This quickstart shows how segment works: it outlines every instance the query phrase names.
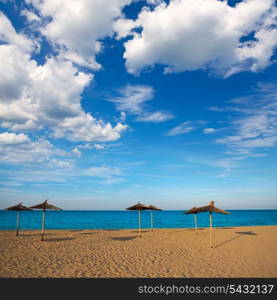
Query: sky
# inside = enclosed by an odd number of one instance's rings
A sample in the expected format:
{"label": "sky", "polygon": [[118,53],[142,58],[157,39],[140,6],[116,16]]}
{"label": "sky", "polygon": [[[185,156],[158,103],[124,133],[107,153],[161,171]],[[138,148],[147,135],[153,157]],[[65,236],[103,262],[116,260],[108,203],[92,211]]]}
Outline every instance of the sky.
{"label": "sky", "polygon": [[138,202],[156,205],[163,209],[187,209],[193,206],[203,206],[214,199],[216,206],[226,209],[277,209],[277,80],[276,76],[277,14],[276,3],[272,0],[246,0],[242,1],[200,0],[142,0],[28,0],[22,1],[0,0],[0,209],[22,202],[27,206],[37,204],[49,197],[49,202],[64,209],[123,209]]}

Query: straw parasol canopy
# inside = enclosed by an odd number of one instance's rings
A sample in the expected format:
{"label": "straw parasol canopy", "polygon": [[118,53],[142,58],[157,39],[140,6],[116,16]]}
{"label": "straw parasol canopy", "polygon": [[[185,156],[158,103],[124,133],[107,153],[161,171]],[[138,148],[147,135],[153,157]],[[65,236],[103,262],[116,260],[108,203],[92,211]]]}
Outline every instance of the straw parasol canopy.
{"label": "straw parasol canopy", "polygon": [[21,204],[23,203],[20,203],[16,205],[11,207],[6,208],[5,210],[33,210],[30,208],[26,207],[23,205]]}
{"label": "straw parasol canopy", "polygon": [[145,210],[149,209],[148,207],[141,203],[139,203],[130,207],[126,208],[128,210]]}
{"label": "straw parasol canopy", "polygon": [[27,210],[29,211],[33,209],[26,207],[21,204],[23,203],[21,203],[17,204],[17,205],[6,208],[5,210],[15,210],[17,211],[17,215],[16,230],[16,236],[20,235],[19,234],[20,217],[20,211],[23,210]]}
{"label": "straw parasol canopy", "polygon": [[150,209],[150,213],[151,227],[152,232],[153,230],[153,215],[152,211],[155,210],[163,210],[153,205],[149,205],[151,206],[148,206],[149,211]]}
{"label": "straw parasol canopy", "polygon": [[49,209],[54,210],[62,210],[62,209],[48,203],[48,201],[49,199],[45,200],[43,203],[30,207],[32,209],[36,209],[51,210]]}
{"label": "straw parasol canopy", "polygon": [[46,210],[62,210],[62,209],[50,204],[47,201],[50,199],[46,199],[45,201],[37,205],[35,205],[29,208],[36,209],[41,209],[43,210],[42,221],[42,237],[41,239],[43,242],[44,238],[44,232],[45,224]]}
{"label": "straw parasol canopy", "polygon": [[155,207],[157,206],[151,205],[147,207],[149,208],[147,209],[152,210],[162,210],[162,209]]}
{"label": "straw parasol canopy", "polygon": [[209,205],[207,206],[200,207],[198,208],[199,212],[210,212],[210,213],[214,212],[224,214],[230,214],[230,212],[228,212],[222,209],[220,209],[214,206],[215,201],[211,201]]}
{"label": "straw parasol canopy", "polygon": [[138,210],[138,225],[139,237],[141,237],[141,220],[140,211],[143,210],[148,210],[149,208],[145,205],[141,203],[138,203],[134,205],[125,209],[130,210]]}
{"label": "straw parasol canopy", "polygon": [[197,218],[197,215],[196,214],[200,212],[199,208],[195,207],[192,208],[184,212],[184,214],[194,214],[194,218],[195,224],[196,233],[198,234]]}
{"label": "straw parasol canopy", "polygon": [[212,214],[213,212],[217,213],[226,214],[230,214],[230,212],[228,212],[222,209],[220,209],[214,206],[214,201],[211,201],[209,205],[201,207],[198,208],[200,212],[209,212],[210,214],[210,245],[211,249],[213,247],[212,242]]}
{"label": "straw parasol canopy", "polygon": [[184,212],[184,214],[196,214],[200,212],[199,208],[195,207],[192,208]]}

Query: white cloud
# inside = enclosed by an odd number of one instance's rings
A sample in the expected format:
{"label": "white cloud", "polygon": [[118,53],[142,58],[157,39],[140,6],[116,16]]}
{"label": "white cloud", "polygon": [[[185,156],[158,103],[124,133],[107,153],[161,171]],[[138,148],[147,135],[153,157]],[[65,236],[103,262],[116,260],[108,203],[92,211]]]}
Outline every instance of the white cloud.
{"label": "white cloud", "polygon": [[87,142],[96,141],[102,142],[115,141],[121,137],[122,132],[126,130],[128,126],[123,124],[119,123],[113,127],[110,123],[105,123],[101,121],[98,121],[89,114],[84,113],[79,116],[70,118],[66,118],[60,122],[58,126],[54,128],[54,137],[58,138],[65,137],[71,141],[83,141]]}
{"label": "white cloud", "polygon": [[1,79],[0,84],[0,115],[1,121],[0,126],[13,131],[35,130],[48,129],[53,137],[60,138],[66,138],[73,141],[113,141],[119,138],[127,126],[119,123],[114,126],[97,119],[84,111],[81,106],[81,94],[93,78],[92,74],[81,72],[70,62],[65,60],[59,56],[55,57],[48,57],[43,65],[38,65],[35,61],[31,59],[31,53],[28,53],[18,40],[21,40],[21,35],[16,33],[10,23],[2,13],[0,17],[9,33],[1,36],[6,44],[0,44],[0,75]]}
{"label": "white cloud", "polygon": [[116,33],[116,39],[120,39],[125,37],[129,35],[130,35],[131,30],[136,26],[136,22],[132,20],[126,19],[119,19],[113,24],[113,28]]}
{"label": "white cloud", "polygon": [[55,0],[26,0],[29,6],[37,11],[42,19],[41,25],[38,29],[56,48],[64,58],[68,59],[74,63],[94,69],[99,69],[101,66],[96,62],[95,57],[102,50],[103,46],[100,40],[113,34],[113,24],[115,19],[121,16],[121,11],[123,7],[131,2],[131,0],[81,0],[70,0],[72,1],[62,0],[57,1]]}
{"label": "white cloud", "polygon": [[[115,23],[114,27],[118,33],[118,37],[133,36],[125,44],[124,58],[126,59],[126,66],[129,72],[136,74],[148,67],[152,67],[156,64],[161,64],[165,66],[164,72],[177,72],[204,69],[226,76],[245,70],[257,71],[269,65],[276,46],[277,35],[276,22],[276,10],[273,0],[246,0],[239,3],[234,7],[229,6],[227,1],[207,0],[171,0],[168,5],[164,2],[152,9],[144,7],[136,20],[132,21],[122,18]],[[248,36],[253,33],[255,39],[249,40]],[[139,34],[135,29],[138,28],[142,30]],[[246,41],[241,41],[242,37]]]}
{"label": "white cloud", "polygon": [[191,125],[193,123],[190,121],[186,121],[168,131],[166,134],[166,135],[170,136],[174,136],[182,134],[188,133],[196,129],[196,127]]}
{"label": "white cloud", "polygon": [[108,185],[113,184],[124,182],[125,180],[124,178],[120,178],[116,177],[118,178],[110,178],[100,181],[99,181],[96,183],[104,184]]}
{"label": "white cloud", "polygon": [[276,124],[277,120],[276,116],[269,111],[253,111],[252,113],[240,118],[233,121],[232,124],[236,130],[236,134],[227,136],[223,138],[217,140],[218,143],[226,144],[230,146],[242,148],[247,147],[264,147],[273,146],[277,136],[277,131]]}
{"label": "white cloud", "polygon": [[119,92],[120,96],[112,98],[107,100],[115,103],[117,109],[121,111],[127,112],[133,114],[140,114],[143,109],[143,106],[146,101],[150,101],[154,96],[154,90],[153,88],[149,86],[135,85],[127,85],[127,86],[121,89],[119,89]]}
{"label": "white cloud", "polygon": [[[277,97],[277,90],[276,85],[260,85],[260,88],[256,94],[248,97],[247,101],[231,101],[231,103],[238,103],[237,112],[240,114],[233,117],[229,129],[233,131],[233,133],[222,138],[216,139],[217,143],[224,144],[230,148],[232,153],[243,155],[245,154],[251,156],[251,150],[257,148],[270,147],[274,147],[277,142],[277,107],[276,103]],[[228,105],[223,109],[228,112]],[[249,101],[251,101],[252,106],[249,106]],[[234,111],[232,106],[230,111]]]}
{"label": "white cloud", "polygon": [[146,0],[147,3],[151,5],[157,5],[161,3],[163,1],[161,0]]}
{"label": "white cloud", "polygon": [[170,120],[174,118],[173,114],[165,111],[155,111],[157,112],[149,113],[144,113],[137,117],[136,119],[137,121],[146,122],[152,122],[156,123],[163,122]]}
{"label": "white cloud", "polygon": [[[152,87],[143,85],[127,85],[127,86],[119,90],[120,96],[108,99],[107,100],[111,102],[115,103],[117,110],[123,111],[123,116],[126,120],[126,113],[132,114],[137,116],[136,121],[147,122],[163,122],[174,118],[173,114],[169,112],[163,111],[155,111],[151,112],[148,108],[145,103],[153,99],[155,90]],[[122,117],[122,111],[121,114]]]}
{"label": "white cloud", "polygon": [[121,122],[125,122],[127,118],[127,116],[125,112],[121,112],[120,115],[120,120]]}
{"label": "white cloud", "polygon": [[1,104],[0,114],[1,120],[9,121],[12,119],[16,120],[16,122],[21,122],[32,118],[32,114],[25,110],[22,110],[21,105],[17,105],[12,101],[17,100],[21,97],[24,92],[24,89],[28,88],[31,82],[30,74],[34,69],[36,65],[34,61],[29,61],[29,56],[26,54],[20,53],[16,47],[11,45],[0,45],[0,62],[1,66],[0,71],[0,75],[1,79],[0,84],[0,106]]}
{"label": "white cloud", "polygon": [[0,11],[0,41],[12,44],[21,51],[25,53],[30,53],[35,50],[38,45],[33,41],[29,40],[24,34],[18,33],[16,32],[11,23],[9,19]]}
{"label": "white cloud", "polygon": [[4,133],[0,133],[0,145],[14,145],[19,144],[26,143],[30,142],[30,140],[28,136],[22,133],[18,134],[5,132]]}
{"label": "white cloud", "polygon": [[67,155],[67,153],[55,147],[48,141],[46,139],[40,138],[34,141],[33,141],[26,135],[22,133],[17,134],[5,132],[0,134],[0,161],[5,162],[18,164],[22,164],[39,163],[45,166],[52,168],[59,168],[70,167],[74,164],[72,161],[67,159],[61,158]]}
{"label": "white cloud", "polygon": [[76,149],[75,147],[72,151],[73,155],[78,156],[76,157],[80,157],[82,154],[81,150],[80,152],[77,146]]}
{"label": "white cloud", "polygon": [[107,146],[103,144],[85,144],[83,145],[79,145],[78,148],[81,149],[91,149],[102,150],[106,148]]}
{"label": "white cloud", "polygon": [[105,145],[100,144],[96,144],[95,143],[94,148],[98,150],[102,150],[105,149]]}
{"label": "white cloud", "polygon": [[122,170],[120,168],[116,167],[112,167],[103,165],[104,166],[95,167],[91,167],[85,171],[84,175],[85,174],[88,176],[103,178],[110,178],[113,176],[122,176],[123,174]]}
{"label": "white cloud", "polygon": [[86,144],[81,144],[76,147],[72,150],[72,154],[78,157],[80,157],[82,155],[82,151],[84,150],[93,149],[98,150],[102,150],[117,146],[117,144],[111,144],[107,145],[103,144],[97,144],[99,143],[93,144],[88,143]]}
{"label": "white cloud", "polygon": [[33,12],[26,9],[24,9],[21,13],[21,15],[25,17],[29,23],[36,22],[41,22],[41,18],[36,14]]}
{"label": "white cloud", "polygon": [[110,184],[119,183],[126,180],[125,179],[121,177],[124,175],[123,171],[119,168],[117,167],[109,166],[101,165],[103,166],[91,167],[89,168],[83,172],[83,175],[91,177],[100,178],[101,180],[102,181],[97,181],[97,183],[104,184]]}
{"label": "white cloud", "polygon": [[216,129],[212,128],[204,128],[203,130],[203,134],[204,133],[208,134],[216,132]]}
{"label": "white cloud", "polygon": [[250,148],[263,147],[273,147],[276,145],[277,141],[277,136],[272,136],[268,137],[258,138],[251,140],[245,140],[240,142],[240,147]]}
{"label": "white cloud", "polygon": [[50,159],[49,160],[47,166],[50,168],[56,169],[56,168],[60,169],[60,168],[64,169],[62,168],[72,168],[74,166],[74,162],[70,160],[60,159],[52,158]]}

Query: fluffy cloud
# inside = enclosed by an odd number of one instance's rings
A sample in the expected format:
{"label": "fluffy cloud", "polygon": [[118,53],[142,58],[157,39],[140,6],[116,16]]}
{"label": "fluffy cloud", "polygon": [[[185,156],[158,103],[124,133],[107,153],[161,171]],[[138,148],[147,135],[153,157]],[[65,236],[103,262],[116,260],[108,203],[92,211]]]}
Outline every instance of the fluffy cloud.
{"label": "fluffy cloud", "polygon": [[36,48],[39,45],[33,41],[29,40],[24,34],[19,34],[16,32],[8,18],[0,11],[0,41],[12,44],[22,51],[23,52],[29,53],[36,49]]}
{"label": "fluffy cloud", "polygon": [[[29,73],[35,64],[35,62],[29,62],[29,54],[36,49],[35,47],[35,43],[31,41],[24,35],[16,32],[7,17],[0,11],[0,66],[1,64],[0,73],[0,101],[3,102],[9,101],[12,99],[18,98],[22,92],[24,86],[27,85],[30,80]],[[0,108],[0,113],[2,110]]]}
{"label": "fluffy cloud", "polygon": [[1,146],[8,145],[14,145],[19,144],[26,143],[30,141],[28,136],[22,133],[18,134],[5,132],[0,134],[0,144]]}
{"label": "fluffy cloud", "polygon": [[[276,46],[277,35],[276,22],[276,10],[273,0],[246,0],[239,3],[234,7],[229,6],[227,1],[210,0],[172,0],[168,5],[164,2],[152,9],[144,7],[136,20],[130,20],[122,18],[116,22],[114,26],[119,38],[129,36],[133,37],[125,43],[125,51],[126,67],[130,73],[138,73],[147,67],[152,67],[156,64],[166,65],[165,72],[174,72],[189,71],[201,69],[207,69],[224,76],[229,76],[243,70],[259,71],[269,65]],[[252,33],[254,38],[249,38]],[[140,33],[135,29],[141,29]]]}
{"label": "fluffy cloud", "polygon": [[4,162],[20,164],[40,163],[46,165],[51,168],[52,167],[58,168],[71,167],[73,164],[72,160],[60,158],[68,155],[63,151],[54,147],[50,142],[45,139],[41,138],[37,140],[33,141],[25,134],[21,133],[18,134],[5,132],[0,134],[0,161]]}
{"label": "fluffy cloud", "polygon": [[[35,10],[41,18],[41,23],[38,29],[55,47],[63,57],[77,64],[98,70],[101,66],[95,61],[95,55],[100,52],[103,46],[100,40],[105,37],[113,34],[113,23],[115,19],[121,16],[121,10],[125,5],[129,4],[132,0],[82,0],[84,1],[74,0],[69,1],[65,0],[27,0],[30,10]],[[29,19],[33,20],[33,14],[26,13]]]}
{"label": "fluffy cloud", "polygon": [[166,121],[171,119],[175,117],[171,113],[164,111],[153,111],[155,112],[148,111],[148,108],[145,103],[153,99],[155,90],[151,86],[137,85],[127,85],[127,86],[119,90],[119,96],[112,98],[106,100],[115,103],[116,107],[119,111],[123,111],[124,115],[124,120],[126,117],[126,113],[132,114],[137,116],[136,121],[147,122],[155,122],[157,123]]}
{"label": "fluffy cloud", "polygon": [[157,5],[161,3],[163,1],[161,0],[146,0],[147,3],[151,5]]}
{"label": "fluffy cloud", "polygon": [[1,79],[0,84],[0,115],[1,121],[0,126],[13,131],[24,130],[35,130],[48,129],[53,137],[60,138],[66,138],[73,141],[113,141],[118,139],[127,126],[120,123],[113,127],[110,123],[105,123],[101,120],[97,120],[88,113],[84,112],[81,106],[81,95],[87,85],[91,82],[93,75],[87,73],[81,72],[69,61],[64,60],[61,56],[53,57],[48,57],[43,65],[38,65],[36,61],[31,59],[32,47],[25,48],[24,43],[20,41],[30,41],[20,34],[16,33],[8,19],[1,13],[0,19],[6,29],[5,34],[1,34],[1,39],[4,43],[0,45],[0,75]]}
{"label": "fluffy cloud", "polygon": [[85,150],[92,149],[99,150],[103,150],[114,147],[118,146],[119,145],[114,143],[112,144],[107,145],[105,144],[92,144],[86,143],[88,144],[81,144],[76,147],[72,150],[72,154],[78,157],[80,157],[82,155],[82,151]]}

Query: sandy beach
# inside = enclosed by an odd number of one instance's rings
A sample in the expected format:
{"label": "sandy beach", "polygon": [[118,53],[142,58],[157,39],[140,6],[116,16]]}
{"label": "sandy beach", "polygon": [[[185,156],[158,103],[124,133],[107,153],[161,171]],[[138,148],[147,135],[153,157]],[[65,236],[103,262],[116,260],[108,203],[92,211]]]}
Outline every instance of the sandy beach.
{"label": "sandy beach", "polygon": [[277,226],[252,226],[250,227],[230,227],[214,229],[214,249],[209,248],[209,229],[201,229],[197,235],[193,229],[156,229],[152,231],[145,229],[142,233],[142,238],[138,238],[136,229],[130,230],[48,230],[44,242],[40,242],[40,231],[21,231],[17,239],[14,231],[0,231],[0,252],[1,256],[0,269],[0,277],[87,277],[91,278],[128,277],[195,277],[199,278],[210,277],[277,277]]}

